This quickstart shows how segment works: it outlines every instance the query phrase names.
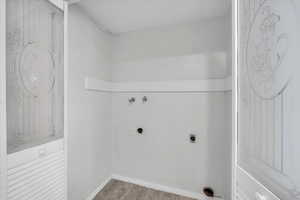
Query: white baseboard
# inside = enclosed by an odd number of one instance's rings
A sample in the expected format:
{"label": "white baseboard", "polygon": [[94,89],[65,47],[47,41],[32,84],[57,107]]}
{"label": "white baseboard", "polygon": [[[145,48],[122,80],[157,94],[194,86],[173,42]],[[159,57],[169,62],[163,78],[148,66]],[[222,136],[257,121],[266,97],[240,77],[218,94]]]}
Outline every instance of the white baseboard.
{"label": "white baseboard", "polygon": [[224,200],[220,198],[210,198],[205,196],[204,194],[192,192],[180,189],[162,185],[154,183],[152,183],[137,179],[133,178],[125,177],[117,174],[113,174],[112,177],[112,179],[114,179],[142,186],[144,187],[169,193],[177,194],[178,195],[187,197],[195,199],[204,200]]}
{"label": "white baseboard", "polygon": [[96,196],[105,186],[112,178],[110,175],[106,180],[105,178],[105,181],[100,184],[86,199],[87,200],[93,200]]}

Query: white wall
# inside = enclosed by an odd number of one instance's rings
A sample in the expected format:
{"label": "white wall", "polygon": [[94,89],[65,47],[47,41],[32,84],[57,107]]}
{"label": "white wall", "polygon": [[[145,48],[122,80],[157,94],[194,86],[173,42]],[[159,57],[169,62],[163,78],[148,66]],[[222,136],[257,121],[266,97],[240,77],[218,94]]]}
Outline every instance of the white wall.
{"label": "white wall", "polygon": [[[150,101],[146,104],[142,104],[141,99],[144,94],[116,94],[112,96],[106,93],[100,93],[83,90],[83,79],[87,76],[104,80],[125,81],[143,81],[196,79],[215,78],[228,76],[228,67],[227,63],[228,51],[229,28],[225,24],[229,22],[222,18],[180,26],[137,32],[132,32],[116,36],[109,36],[97,29],[90,19],[76,7],[72,6],[70,10],[70,54],[71,58],[70,67],[70,125],[69,186],[70,200],[83,200],[112,173],[194,192],[201,192],[203,186],[211,186],[215,189],[217,194],[227,197],[230,191],[229,179],[230,167],[230,110],[230,94],[219,93],[211,94],[147,94]],[[194,144],[189,143],[188,137],[191,132],[198,136],[198,142]],[[137,135],[135,129],[139,127],[145,128],[145,135],[141,136]],[[132,96],[137,97],[137,102],[133,105],[128,105],[128,99]],[[190,67],[184,68],[183,64],[176,62],[181,59]],[[205,61],[212,59],[215,65]],[[198,68],[198,63],[205,63]],[[165,62],[165,58],[173,60]],[[165,63],[172,63],[166,67]]]}
{"label": "white wall", "polygon": [[[228,175],[230,171],[230,118],[230,93],[198,94],[146,94],[113,94],[114,157],[113,163],[114,169],[114,173],[133,178],[194,192],[201,192],[204,186],[209,186],[213,187],[218,195],[224,196],[228,197],[230,190],[230,180]],[[193,144],[189,142],[189,134],[197,134],[197,143]],[[136,131],[138,127],[145,128],[145,134],[141,136]],[[128,100],[131,96],[137,98],[136,103],[129,105]],[[141,100],[144,95],[148,96],[149,101],[143,105]]]}
{"label": "white wall", "polygon": [[111,131],[111,95],[102,93],[89,92],[84,90],[84,77],[89,76],[105,80],[111,80],[111,70],[110,66],[111,56],[111,37],[103,32],[99,31],[96,27],[77,6],[70,6],[69,38],[70,67],[69,110],[69,122],[70,126],[69,135],[69,158],[68,162],[69,166],[69,199],[76,200],[83,200],[103,182],[107,178],[111,175],[112,144]]}
{"label": "white wall", "polygon": [[[230,19],[229,15],[225,17],[210,19],[188,24],[160,28],[141,31],[128,32],[114,37],[114,56],[113,77],[114,81],[146,80],[144,81],[159,80],[198,79],[213,78],[218,78],[226,76],[231,67],[227,64],[231,57],[228,50],[231,38]],[[146,62],[158,62],[163,58],[175,59],[176,59],[170,67],[164,63],[147,65]],[[191,65],[195,61],[200,64],[196,66]],[[178,56],[180,60],[178,63]]]}
{"label": "white wall", "polygon": [[[214,188],[217,194],[223,196],[226,200],[230,200],[231,129],[231,93],[195,94],[173,94],[169,93],[151,94],[146,94],[113,94],[113,111],[114,157],[113,161],[114,173],[125,176],[193,192],[201,192],[204,186],[210,186]],[[222,78],[230,75],[230,46],[231,42],[230,27],[230,17],[223,17],[180,26],[160,28],[153,30],[130,32],[114,37],[114,52],[113,81],[159,81],[197,79]],[[195,133],[198,137],[198,142],[194,144],[189,143],[189,133]],[[145,135],[141,136],[136,133],[138,126],[145,129]],[[141,98],[146,95],[150,98],[148,103],[142,105]],[[137,102],[129,106],[128,99],[132,97],[137,97]]]}

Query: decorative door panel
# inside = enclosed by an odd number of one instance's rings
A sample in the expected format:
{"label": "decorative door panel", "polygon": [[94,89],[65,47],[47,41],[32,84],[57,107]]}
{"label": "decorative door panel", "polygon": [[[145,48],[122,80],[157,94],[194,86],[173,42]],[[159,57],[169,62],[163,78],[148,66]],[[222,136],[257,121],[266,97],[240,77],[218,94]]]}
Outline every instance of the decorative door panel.
{"label": "decorative door panel", "polygon": [[238,70],[239,82],[239,111],[238,150],[239,154],[238,161],[239,166],[249,173],[282,200],[300,200],[300,42],[299,44],[300,33],[299,29],[300,23],[299,1],[287,0],[239,0],[239,53],[238,57],[239,66]]}
{"label": "decorative door panel", "polygon": [[64,120],[63,105],[63,96],[64,92],[63,87],[63,66],[64,62],[63,45],[63,35],[64,31],[63,18],[63,12],[50,3],[48,0],[8,0],[7,3],[7,99],[7,138],[8,142],[7,147],[8,153],[13,153],[31,147],[45,143],[63,137],[63,124]]}

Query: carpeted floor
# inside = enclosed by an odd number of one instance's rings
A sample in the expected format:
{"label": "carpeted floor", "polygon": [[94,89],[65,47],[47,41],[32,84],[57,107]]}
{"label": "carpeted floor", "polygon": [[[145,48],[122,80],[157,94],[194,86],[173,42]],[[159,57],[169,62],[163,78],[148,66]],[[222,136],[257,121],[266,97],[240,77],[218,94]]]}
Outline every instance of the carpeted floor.
{"label": "carpeted floor", "polygon": [[180,196],[173,194],[167,193],[151,189],[128,183],[116,180],[111,180],[97,195],[94,200],[196,200],[185,197]]}

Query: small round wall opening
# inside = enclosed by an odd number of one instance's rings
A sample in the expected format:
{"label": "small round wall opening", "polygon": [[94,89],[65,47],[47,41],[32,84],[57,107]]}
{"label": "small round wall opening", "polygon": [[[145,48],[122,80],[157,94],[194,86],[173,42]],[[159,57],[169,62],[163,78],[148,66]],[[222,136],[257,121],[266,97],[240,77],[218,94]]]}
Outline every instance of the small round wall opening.
{"label": "small round wall opening", "polygon": [[214,197],[214,192],[212,188],[206,187],[204,188],[203,189],[203,193],[208,197]]}
{"label": "small round wall opening", "polygon": [[196,143],[197,139],[196,135],[192,134],[190,134],[189,139],[190,139],[190,143]]}
{"label": "small round wall opening", "polygon": [[143,128],[138,128],[137,131],[137,133],[142,135],[144,131]]}

